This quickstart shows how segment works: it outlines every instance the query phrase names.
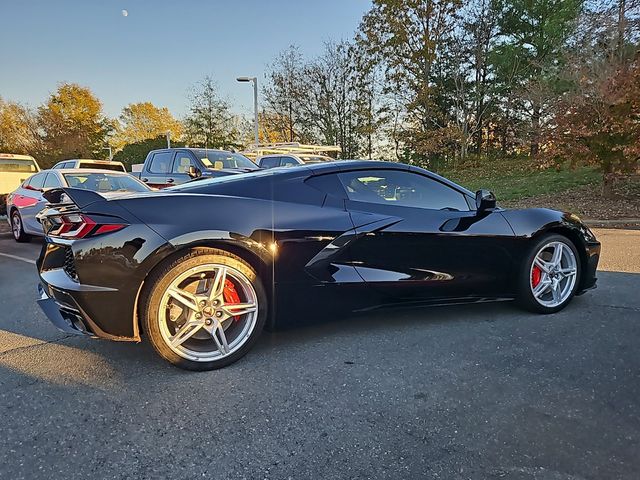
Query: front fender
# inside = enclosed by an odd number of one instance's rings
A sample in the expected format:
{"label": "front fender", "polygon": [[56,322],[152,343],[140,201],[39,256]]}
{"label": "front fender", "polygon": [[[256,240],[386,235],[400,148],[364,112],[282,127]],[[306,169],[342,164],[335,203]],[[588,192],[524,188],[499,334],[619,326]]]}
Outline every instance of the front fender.
{"label": "front fender", "polygon": [[593,234],[584,223],[582,223],[578,216],[571,213],[558,211],[544,208],[534,208],[530,209],[523,209],[505,210],[500,212],[512,228],[516,237],[520,237],[531,238],[543,233],[560,229],[565,229],[579,236],[583,244],[596,240]]}

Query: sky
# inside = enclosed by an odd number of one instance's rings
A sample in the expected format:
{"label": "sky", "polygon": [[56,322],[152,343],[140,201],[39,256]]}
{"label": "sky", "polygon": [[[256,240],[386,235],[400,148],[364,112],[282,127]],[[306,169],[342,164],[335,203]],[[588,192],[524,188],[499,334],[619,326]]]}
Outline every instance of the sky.
{"label": "sky", "polygon": [[235,82],[236,76],[256,76],[263,83],[266,68],[282,50],[293,44],[299,47],[303,55],[311,57],[321,52],[325,41],[352,38],[362,16],[371,5],[368,0],[85,0],[0,0],[0,97],[36,107],[44,102],[60,82],[74,82],[90,88],[103,103],[106,114],[115,118],[128,103],[149,101],[158,106],[165,106],[180,119],[186,112],[188,90],[206,75],[211,75],[218,85],[220,92],[231,104],[235,113],[249,115],[254,111],[251,84]]}

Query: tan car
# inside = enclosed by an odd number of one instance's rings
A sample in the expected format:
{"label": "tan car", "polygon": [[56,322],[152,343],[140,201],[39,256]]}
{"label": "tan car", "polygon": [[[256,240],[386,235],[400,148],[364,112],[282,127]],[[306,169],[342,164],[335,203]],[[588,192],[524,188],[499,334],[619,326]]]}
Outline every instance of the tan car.
{"label": "tan car", "polygon": [[27,178],[34,174],[39,172],[40,168],[36,161],[32,156],[6,153],[0,153],[0,195],[6,195],[18,188]]}

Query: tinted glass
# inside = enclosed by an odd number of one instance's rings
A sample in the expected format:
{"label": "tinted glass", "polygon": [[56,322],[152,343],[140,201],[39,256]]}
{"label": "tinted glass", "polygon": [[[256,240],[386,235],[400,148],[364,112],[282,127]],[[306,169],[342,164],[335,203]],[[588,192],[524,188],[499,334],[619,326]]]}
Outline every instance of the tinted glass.
{"label": "tinted glass", "polygon": [[271,168],[278,167],[280,163],[280,157],[267,157],[260,160],[260,166],[263,168]]}
{"label": "tinted glass", "polygon": [[153,155],[149,169],[150,173],[162,174],[166,174],[170,172],[173,156],[173,152],[160,152]]}
{"label": "tinted glass", "polygon": [[334,160],[334,159],[330,157],[314,155],[315,156],[304,156],[300,155],[299,158],[305,163],[314,163],[329,162]]}
{"label": "tinted glass", "polygon": [[38,190],[43,188],[45,178],[46,174],[37,174],[33,176],[32,176],[30,180],[28,182],[28,186],[33,189]]}
{"label": "tinted glass", "polygon": [[82,162],[79,164],[79,168],[86,169],[96,169],[116,171],[124,172],[125,170],[123,166],[117,163],[109,163],[87,162]]}
{"label": "tinted glass", "polygon": [[468,211],[469,208],[463,194],[446,185],[422,175],[410,172],[395,170],[361,170],[363,171],[347,172],[338,174],[349,198],[354,201],[441,210],[448,209]]}
{"label": "tinted glass", "polygon": [[254,169],[258,168],[256,164],[246,157],[240,154],[230,152],[213,150],[199,149],[194,149],[193,151],[197,157],[201,159],[205,167],[212,168],[217,170],[226,169],[245,168]]}
{"label": "tinted glass", "polygon": [[287,167],[299,165],[298,161],[291,157],[281,157],[281,166]]}
{"label": "tinted glass", "polygon": [[48,173],[46,177],[44,184],[44,189],[57,188],[62,187],[60,180],[58,178],[57,174],[52,173]]}
{"label": "tinted glass", "polygon": [[69,187],[84,189],[99,192],[145,192],[150,190],[149,188],[129,175],[125,174],[105,173],[90,173],[68,173],[63,175]]}
{"label": "tinted glass", "polygon": [[36,172],[37,170],[34,160],[22,159],[0,159],[0,172],[32,173]]}
{"label": "tinted glass", "polygon": [[192,158],[188,153],[184,152],[177,152],[173,165],[173,170],[172,168],[173,173],[177,173],[188,174],[189,172],[189,167],[192,166],[196,167],[197,166]]}

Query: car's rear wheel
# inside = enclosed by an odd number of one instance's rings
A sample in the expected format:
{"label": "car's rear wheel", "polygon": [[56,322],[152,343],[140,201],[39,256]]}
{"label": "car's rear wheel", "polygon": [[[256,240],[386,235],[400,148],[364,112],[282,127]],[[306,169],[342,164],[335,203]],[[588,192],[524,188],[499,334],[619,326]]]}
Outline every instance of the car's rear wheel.
{"label": "car's rear wheel", "polygon": [[567,237],[560,235],[546,235],[534,244],[529,253],[520,274],[520,302],[526,309],[541,313],[554,313],[564,308],[571,300],[577,291],[581,272],[580,267],[579,255],[574,244]]}
{"label": "car's rear wheel", "polygon": [[267,298],[262,284],[255,270],[246,262],[231,253],[215,249],[194,249],[161,267],[149,277],[141,305],[143,326],[155,350],[165,359],[182,368],[193,370],[208,370],[220,368],[235,362],[249,351],[263,330],[267,314]]}
{"label": "car's rear wheel", "polygon": [[16,242],[27,242],[30,240],[31,236],[25,233],[22,221],[20,214],[16,209],[11,214],[11,221],[12,233],[14,238]]}

